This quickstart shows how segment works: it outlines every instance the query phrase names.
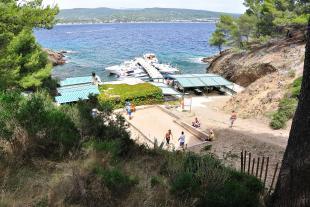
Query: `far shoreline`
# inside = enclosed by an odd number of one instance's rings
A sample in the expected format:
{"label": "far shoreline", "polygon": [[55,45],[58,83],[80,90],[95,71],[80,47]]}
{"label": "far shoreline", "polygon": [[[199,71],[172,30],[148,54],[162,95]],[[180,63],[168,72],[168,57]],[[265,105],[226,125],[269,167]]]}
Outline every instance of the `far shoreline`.
{"label": "far shoreline", "polygon": [[208,22],[194,22],[191,21],[187,22],[105,22],[87,23],[58,23],[54,26],[65,26],[86,25],[104,25],[121,24],[216,24],[217,22],[218,21]]}

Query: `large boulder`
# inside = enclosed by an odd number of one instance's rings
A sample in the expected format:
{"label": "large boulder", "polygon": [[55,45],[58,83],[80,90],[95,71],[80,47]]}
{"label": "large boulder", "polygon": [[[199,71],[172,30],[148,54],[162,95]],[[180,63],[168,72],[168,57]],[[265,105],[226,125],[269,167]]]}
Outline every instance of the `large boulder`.
{"label": "large boulder", "polygon": [[50,60],[53,65],[53,66],[62,65],[66,63],[65,56],[66,51],[64,51],[56,52],[49,49],[43,49],[48,55],[48,59]]}

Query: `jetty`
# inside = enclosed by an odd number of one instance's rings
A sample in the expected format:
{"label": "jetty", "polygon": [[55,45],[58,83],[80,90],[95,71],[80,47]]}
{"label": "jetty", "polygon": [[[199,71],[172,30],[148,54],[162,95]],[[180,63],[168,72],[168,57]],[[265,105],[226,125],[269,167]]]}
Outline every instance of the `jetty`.
{"label": "jetty", "polygon": [[155,80],[159,81],[157,80],[163,80],[164,78],[162,74],[153,66],[145,60],[142,58],[137,58],[137,63],[146,71],[149,76],[153,81]]}

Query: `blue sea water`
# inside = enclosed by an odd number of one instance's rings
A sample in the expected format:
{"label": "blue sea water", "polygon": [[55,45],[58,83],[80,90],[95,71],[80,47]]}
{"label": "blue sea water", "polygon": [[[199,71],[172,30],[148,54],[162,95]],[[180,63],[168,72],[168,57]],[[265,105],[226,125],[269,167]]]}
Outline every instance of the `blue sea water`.
{"label": "blue sea water", "polygon": [[169,63],[177,67],[184,73],[206,73],[206,64],[201,63],[199,59],[216,53],[218,48],[212,47],[208,44],[208,40],[215,29],[215,24],[207,23],[130,23],[126,24],[99,24],[77,25],[57,25],[51,30],[36,30],[35,35],[39,43],[44,47],[58,51],[63,50],[70,52],[66,55],[68,63],[62,66],[55,67],[53,71],[53,76],[61,79],[74,76],[80,76],[89,75],[93,70],[105,80],[114,79],[106,73],[105,68],[109,66],[120,64],[125,61],[141,56],[145,53],[156,53],[161,63]]}

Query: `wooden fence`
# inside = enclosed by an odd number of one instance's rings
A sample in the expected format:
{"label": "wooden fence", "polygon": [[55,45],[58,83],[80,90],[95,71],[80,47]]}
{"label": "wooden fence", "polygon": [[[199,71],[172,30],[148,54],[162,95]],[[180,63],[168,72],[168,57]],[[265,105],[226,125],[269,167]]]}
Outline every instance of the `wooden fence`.
{"label": "wooden fence", "polygon": [[[275,182],[275,181],[279,168],[279,163],[276,163],[274,170],[269,170],[270,164],[270,158],[268,157],[262,157],[252,158],[252,154],[246,151],[242,151],[241,154],[241,172],[246,173],[250,175],[252,175],[256,177],[262,181],[265,189],[267,189],[269,195],[274,188]],[[267,177],[269,173],[273,173],[272,175],[272,179],[270,185],[267,186]]]}

